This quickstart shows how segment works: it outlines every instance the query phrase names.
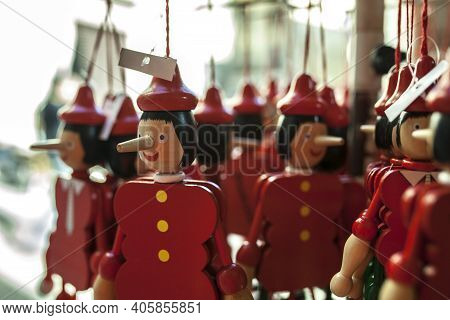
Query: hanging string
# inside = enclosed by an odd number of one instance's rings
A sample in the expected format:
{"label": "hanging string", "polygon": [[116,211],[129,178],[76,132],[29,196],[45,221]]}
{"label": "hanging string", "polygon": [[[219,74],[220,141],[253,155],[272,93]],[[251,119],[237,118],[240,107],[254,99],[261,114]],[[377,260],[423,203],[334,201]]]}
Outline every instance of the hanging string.
{"label": "hanging string", "polygon": [[304,53],[303,68],[303,72],[306,73],[308,57],[309,56],[310,36],[310,14],[311,4],[311,0],[309,0],[307,11],[308,9],[308,14],[306,28],[305,42]]}
{"label": "hanging string", "polygon": [[294,38],[292,24],[289,8],[286,8],[286,26],[285,24],[286,32],[286,42],[287,40],[286,47],[286,67],[287,71],[286,73],[288,77],[288,81],[292,81],[293,59],[293,43],[292,39]]}
{"label": "hanging string", "polygon": [[211,54],[210,61],[210,78],[211,86],[215,86],[216,82],[216,77],[215,64],[215,60],[213,56]]}
{"label": "hanging string", "polygon": [[[209,62],[210,80],[210,84],[213,88],[215,86],[216,82],[216,76],[215,61],[214,56],[211,49],[210,64]],[[208,0],[207,3],[207,8],[210,15],[212,14],[213,5],[211,0]]]}
{"label": "hanging string", "polygon": [[[414,29],[414,17],[415,5],[414,0],[411,0],[411,8],[409,20],[408,35],[407,46],[409,49],[409,46],[413,45]],[[409,50],[409,56],[407,57],[407,61],[410,62],[411,62],[412,58],[412,55],[413,49]]]}
{"label": "hanging string", "polygon": [[407,45],[407,49],[409,48],[410,44],[410,33],[409,35],[410,29],[410,25],[409,8],[409,0],[406,0],[406,31]]}
{"label": "hanging string", "polygon": [[422,34],[421,51],[421,55],[428,55],[428,47],[427,43],[428,37],[427,39],[428,19],[428,0],[423,0],[422,17]]}
{"label": "hanging string", "polygon": [[106,18],[107,20],[106,16],[105,19],[99,27],[97,31],[96,37],[94,42],[94,46],[91,55],[89,62],[85,79],[85,83],[88,84],[88,83],[91,79],[93,72],[93,71],[100,46],[100,44],[105,30]]}
{"label": "hanging string", "polygon": [[450,6],[448,6],[447,9],[447,14],[446,29],[444,33],[443,41],[442,42],[442,46],[441,46],[444,53],[445,54],[448,49],[449,45],[450,31]]}
{"label": "hanging string", "polygon": [[113,73],[112,52],[111,41],[111,29],[110,29],[107,24],[105,28],[106,30],[106,36],[105,34],[106,40],[106,52],[107,68],[107,72],[108,90],[107,94],[112,94],[114,90],[113,88],[114,84]]}
{"label": "hanging string", "polygon": [[397,72],[400,68],[401,56],[400,48],[401,32],[401,14],[402,4],[402,0],[398,0],[398,6],[397,25],[397,46],[395,52],[395,64]]}
{"label": "hanging string", "polygon": [[[114,24],[111,21],[111,27],[113,35],[116,48],[117,54],[120,55],[121,47],[121,41],[120,36],[116,29]],[[119,68],[120,72],[121,81],[123,88],[123,93],[126,94],[126,81],[125,68]]]}
{"label": "hanging string", "polygon": [[170,55],[170,47],[169,43],[170,38],[169,31],[170,31],[169,24],[169,12],[170,14],[169,7],[169,0],[166,0],[166,57],[169,57]]}
{"label": "hanging string", "polygon": [[323,23],[323,15],[322,0],[321,0],[319,4],[320,16],[320,40],[322,55],[322,63],[323,81],[326,85],[327,81],[327,67],[326,52],[325,39],[325,35]]}
{"label": "hanging string", "polygon": [[243,70],[244,68],[244,78],[248,80],[249,80],[250,76],[250,45],[251,47],[250,40],[250,25],[248,19],[247,5],[245,3],[242,8],[243,30],[244,53]]}

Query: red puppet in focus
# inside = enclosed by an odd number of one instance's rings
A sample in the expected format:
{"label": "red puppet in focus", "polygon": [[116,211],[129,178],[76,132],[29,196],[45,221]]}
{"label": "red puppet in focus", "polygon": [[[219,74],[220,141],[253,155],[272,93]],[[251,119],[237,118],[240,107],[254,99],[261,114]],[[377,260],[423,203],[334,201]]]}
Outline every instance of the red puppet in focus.
{"label": "red puppet in focus", "polygon": [[208,182],[185,179],[182,169],[191,164],[195,157],[197,146],[197,131],[191,110],[197,105],[197,99],[182,81],[177,67],[175,76],[171,82],[154,77],[150,86],[138,99],[138,105],[144,112],[139,123],[138,138],[119,144],[117,149],[122,152],[131,151],[138,151],[146,166],[156,171],[153,179],[141,179],[129,181],[121,186],[115,195],[114,210],[119,226],[113,250],[104,256],[100,264],[99,275],[94,286],[94,296],[98,299],[190,299],[251,299],[251,293],[246,288],[246,279],[244,271],[238,266],[232,263],[222,230],[221,215],[221,194],[216,185]]}
{"label": "red puppet in focus", "polygon": [[[274,292],[289,291],[292,298],[304,288],[320,287],[327,288],[330,277],[339,268],[342,237],[340,230],[347,214],[360,209],[347,202],[355,200],[350,196],[347,186],[340,178],[338,174],[322,172],[317,169],[326,154],[327,147],[343,145],[344,141],[341,137],[328,136],[328,127],[324,120],[328,105],[318,97],[315,87],[315,83],[309,75],[302,74],[293,83],[287,96],[280,101],[278,105],[282,114],[277,131],[277,144],[280,155],[286,158],[289,164],[283,173],[263,175],[259,180],[257,186],[258,193],[256,211],[245,243],[238,252],[237,261],[246,270],[248,279],[257,278],[271,298]],[[360,186],[360,199],[357,203],[364,204],[364,192]],[[263,241],[262,247],[257,243],[258,239]]]}
{"label": "red puppet in focus", "polygon": [[434,160],[443,171],[439,174],[437,183],[426,185],[419,185],[409,188],[402,197],[402,210],[404,222],[409,226],[404,249],[393,255],[387,266],[387,278],[380,293],[380,299],[448,299],[450,295],[450,280],[448,272],[450,268],[450,242],[448,228],[450,224],[450,129],[450,88],[448,78],[441,80],[440,84],[427,97],[428,107],[435,112],[432,116],[430,122],[430,128],[415,131],[413,135],[427,142],[428,152],[432,155]]}

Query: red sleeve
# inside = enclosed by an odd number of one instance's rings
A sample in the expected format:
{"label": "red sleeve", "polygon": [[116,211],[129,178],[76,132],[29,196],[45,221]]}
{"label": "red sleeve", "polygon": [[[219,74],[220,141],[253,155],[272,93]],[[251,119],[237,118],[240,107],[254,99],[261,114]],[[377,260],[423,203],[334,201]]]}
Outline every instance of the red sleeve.
{"label": "red sleeve", "polygon": [[99,273],[103,279],[114,280],[119,269],[123,262],[123,258],[121,252],[121,247],[124,237],[124,235],[119,227],[117,230],[116,236],[112,250],[110,252],[106,252],[101,259],[99,265]]}
{"label": "red sleeve", "polygon": [[424,225],[426,218],[437,204],[434,201],[432,204],[426,196],[433,196],[434,200],[439,197],[431,190],[439,187],[436,183],[431,185],[418,185],[404,193],[402,197],[402,212],[406,220],[410,220],[407,237],[403,251],[392,256],[386,269],[387,276],[399,282],[409,284],[416,284],[421,274],[422,262],[426,239],[424,232]]}
{"label": "red sleeve", "polygon": [[386,271],[387,277],[391,278],[399,282],[407,284],[415,284],[420,274],[420,268],[421,268],[419,256],[422,249],[423,241],[423,236],[421,228],[421,213],[416,212],[411,222],[403,252],[397,253],[392,256],[387,264]]}
{"label": "red sleeve", "polygon": [[257,244],[258,237],[259,237],[264,220],[263,209],[263,202],[265,195],[266,190],[268,185],[267,180],[261,180],[260,182],[261,190],[258,201],[256,207],[255,212],[246,241],[244,243],[237,253],[237,261],[245,265],[253,267],[257,266],[259,262],[261,253],[261,248]]}
{"label": "red sleeve", "polygon": [[97,195],[96,200],[97,198],[97,208],[95,218],[94,226],[95,230],[95,234],[96,250],[101,252],[105,252],[109,249],[109,245],[107,239],[107,234],[106,225],[105,221],[108,208],[104,195],[104,191],[101,186],[93,186],[92,189]]}
{"label": "red sleeve", "polygon": [[380,197],[381,192],[381,188],[378,188],[373,197],[367,210],[363,211],[358,218],[352,225],[352,233],[357,237],[362,240],[367,241],[372,241],[376,236],[378,232],[378,226],[380,222],[378,215],[380,209],[382,205]]}

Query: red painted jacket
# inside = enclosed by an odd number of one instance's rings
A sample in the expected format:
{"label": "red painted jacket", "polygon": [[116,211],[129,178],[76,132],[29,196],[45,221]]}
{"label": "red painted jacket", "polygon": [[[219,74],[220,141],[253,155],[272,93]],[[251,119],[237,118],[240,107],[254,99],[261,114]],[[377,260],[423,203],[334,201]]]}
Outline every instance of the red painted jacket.
{"label": "red painted jacket", "polygon": [[255,201],[255,195],[253,192],[257,181],[261,174],[268,173],[279,172],[284,169],[284,163],[280,158],[273,145],[270,148],[266,143],[259,147],[247,147],[236,154],[237,148],[233,150],[231,159],[226,162],[225,174],[220,175],[219,183],[225,195],[227,211],[225,223],[225,229],[227,233],[234,233],[244,235],[248,233],[253,216]]}
{"label": "red painted jacket", "polygon": [[[347,220],[352,221],[356,212],[364,208],[365,202],[365,194],[361,185],[358,189],[352,184],[340,179],[339,175],[315,173],[309,176],[300,174],[283,173],[279,174],[268,174],[260,180],[260,194],[253,222],[246,242],[238,253],[237,260],[243,264],[256,268],[256,277],[268,291],[292,291],[312,286],[326,287],[331,277],[339,268],[341,257],[342,245],[349,233],[344,236],[340,229],[345,224],[344,220],[348,215],[352,216]],[[261,249],[256,243],[259,237],[265,242]],[[350,196],[351,188],[360,196],[355,202],[354,194]],[[344,241],[340,241],[339,237],[344,237]]]}
{"label": "red painted jacket", "polygon": [[115,279],[117,299],[218,299],[224,294],[236,293],[244,288],[246,284],[245,274],[241,268],[231,263],[230,255],[225,241],[220,218],[221,199],[220,190],[213,183],[187,180],[177,183],[159,183],[147,178],[129,182],[120,187],[116,194],[114,202],[115,214],[120,227],[112,253],[100,262],[100,274],[107,279]]}
{"label": "red painted jacket", "polygon": [[46,253],[47,274],[45,279],[51,282],[51,274],[59,274],[65,283],[70,283],[78,290],[86,290],[91,286],[96,270],[95,252],[107,252],[112,246],[112,236],[115,231],[112,227],[114,221],[112,210],[112,195],[116,182],[110,178],[104,185],[91,182],[86,172],[74,172],[71,179],[58,178],[55,187],[55,196],[58,215],[56,229],[50,236],[48,249]]}
{"label": "red painted jacket", "polygon": [[[354,235],[363,240],[373,242],[372,244],[375,248],[375,254],[379,262],[384,265],[387,260],[394,253],[402,249],[405,241],[407,230],[401,217],[400,202],[401,197],[407,188],[418,183],[426,183],[435,180],[437,173],[436,168],[429,163],[403,160],[401,167],[395,166],[390,167],[388,171],[383,174],[369,206],[367,210],[363,212],[353,225],[352,230]],[[379,179],[380,173],[376,178]]]}
{"label": "red painted jacket", "polygon": [[415,286],[418,299],[448,299],[450,295],[450,276],[448,270],[450,270],[450,238],[449,234],[450,218],[449,212],[450,204],[450,186],[435,183],[427,186],[421,185],[408,189],[403,198],[403,212],[405,219],[410,222],[404,249],[391,257],[387,269],[387,276],[401,283]]}

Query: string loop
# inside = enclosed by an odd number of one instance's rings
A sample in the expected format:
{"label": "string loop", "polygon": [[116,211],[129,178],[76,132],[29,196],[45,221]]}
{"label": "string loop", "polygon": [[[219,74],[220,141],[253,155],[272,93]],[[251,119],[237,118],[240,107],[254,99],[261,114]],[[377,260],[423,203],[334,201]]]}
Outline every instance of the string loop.
{"label": "string loop", "polygon": [[401,36],[401,32],[402,4],[402,0],[398,0],[398,6],[397,25],[397,45],[395,51],[395,62],[396,70],[399,70],[400,68],[401,54],[400,50]]}
{"label": "string loop", "polygon": [[319,4],[320,16],[320,40],[322,55],[322,63],[323,81],[326,85],[327,81],[327,65],[326,52],[325,37],[325,33],[323,23],[323,15],[322,0],[321,0]]}
{"label": "string loop", "polygon": [[311,0],[309,0],[308,3],[308,8],[307,6],[308,14],[306,27],[305,44],[304,51],[303,68],[303,72],[306,73],[307,68],[307,64],[309,55],[310,37],[310,16],[311,4]]}
{"label": "string loop", "polygon": [[170,32],[169,19],[170,11],[169,4],[169,0],[166,0],[166,9],[165,7],[166,13],[166,57],[169,57],[170,55]]}
{"label": "string loop", "polygon": [[428,35],[427,37],[428,21],[428,0],[423,0],[422,15],[422,37],[423,35],[421,46],[421,55],[428,55],[428,48],[427,41]]}

